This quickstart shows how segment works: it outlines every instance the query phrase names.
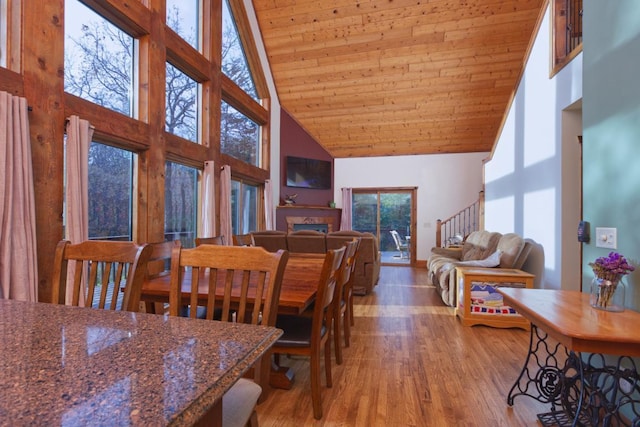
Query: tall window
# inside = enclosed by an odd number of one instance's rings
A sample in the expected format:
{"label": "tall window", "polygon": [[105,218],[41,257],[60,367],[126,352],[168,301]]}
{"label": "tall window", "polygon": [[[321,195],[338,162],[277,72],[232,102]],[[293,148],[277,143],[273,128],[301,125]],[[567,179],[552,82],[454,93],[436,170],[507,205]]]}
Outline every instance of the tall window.
{"label": "tall window", "polygon": [[194,247],[197,228],[197,208],[198,204],[197,193],[198,170],[194,168],[182,165],[172,162],[167,162],[165,170],[165,240],[181,240],[183,247]]}
{"label": "tall window", "polygon": [[237,100],[231,101],[224,98],[221,107],[221,152],[251,165],[261,167],[261,136],[260,131],[262,123],[256,123],[254,116],[249,116],[249,111],[264,108],[258,105],[259,97],[249,63],[243,47],[242,41],[229,0],[223,0],[222,37],[222,72],[238,87],[233,90],[241,90],[256,101],[256,105],[239,105]]}
{"label": "tall window", "polygon": [[228,104],[222,101],[221,128],[221,152],[255,166],[260,166],[260,126]]}
{"label": "tall window", "polygon": [[245,92],[258,102],[259,100],[254,81],[249,68],[239,34],[236,26],[234,17],[229,6],[228,0],[223,0],[223,13],[222,28],[223,32],[222,47],[222,72],[233,81]]}
{"label": "tall window", "polygon": [[170,0],[166,0],[166,17],[167,25],[181,37],[197,50],[201,44],[199,41],[200,33],[199,29],[200,1]]}
{"label": "tall window", "polygon": [[259,195],[259,188],[255,186],[242,181],[232,180],[231,186],[232,198],[231,202],[232,210],[232,229],[234,234],[246,234],[257,229],[257,217],[259,209],[259,205],[258,201]]}
{"label": "tall window", "polygon": [[166,131],[194,142],[198,142],[198,129],[197,125],[198,111],[198,83],[170,64],[167,63],[166,70],[166,116],[165,127]]}
{"label": "tall window", "polygon": [[132,217],[133,199],[134,153],[97,142],[92,142],[89,151],[88,183],[89,199],[88,197],[89,239],[118,240],[132,240]]}
{"label": "tall window", "polygon": [[133,103],[134,85],[133,63],[134,39],[104,18],[97,14],[77,0],[65,0],[65,78],[64,85],[65,91],[97,104],[131,117],[134,113]]}

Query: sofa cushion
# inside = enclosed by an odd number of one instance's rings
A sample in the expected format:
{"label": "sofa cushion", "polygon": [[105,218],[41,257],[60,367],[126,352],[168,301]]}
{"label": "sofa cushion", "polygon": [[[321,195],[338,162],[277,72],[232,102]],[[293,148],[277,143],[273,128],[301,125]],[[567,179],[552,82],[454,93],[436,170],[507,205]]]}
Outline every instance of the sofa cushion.
{"label": "sofa cushion", "polygon": [[261,246],[266,250],[270,252],[277,252],[279,249],[288,250],[287,243],[287,233],[282,231],[274,230],[265,230],[267,231],[251,232],[255,246]]}
{"label": "sofa cushion", "polygon": [[501,259],[502,251],[498,249],[488,257],[484,259],[478,260],[473,260],[456,262],[451,264],[455,266],[483,267],[488,268],[495,267],[501,264]]}
{"label": "sofa cushion", "polygon": [[523,238],[517,234],[513,233],[507,233],[501,236],[497,246],[497,248],[502,251],[502,253],[499,264],[501,268],[513,268],[523,248],[525,243]]}
{"label": "sofa cushion", "polygon": [[486,258],[496,250],[498,242],[501,236],[501,234],[497,232],[491,232],[483,230],[472,232],[467,238],[463,244],[462,253],[460,260],[465,261],[482,259]]}
{"label": "sofa cushion", "polygon": [[288,250],[292,253],[326,253],[327,249],[326,242],[326,238],[324,233],[314,230],[301,230],[297,231],[293,231],[287,235],[287,242]]}

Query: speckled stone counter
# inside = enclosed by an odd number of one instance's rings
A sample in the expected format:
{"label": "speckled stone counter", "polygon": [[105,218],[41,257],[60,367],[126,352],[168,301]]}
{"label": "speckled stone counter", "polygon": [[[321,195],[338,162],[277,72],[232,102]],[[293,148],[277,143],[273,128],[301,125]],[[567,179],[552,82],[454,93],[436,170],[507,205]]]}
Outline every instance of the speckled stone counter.
{"label": "speckled stone counter", "polygon": [[47,304],[0,300],[0,425],[15,426],[31,425],[62,426],[94,425],[105,426],[180,426],[193,424],[212,408],[218,400],[277,339],[282,332],[275,328],[137,313],[115,312]]}

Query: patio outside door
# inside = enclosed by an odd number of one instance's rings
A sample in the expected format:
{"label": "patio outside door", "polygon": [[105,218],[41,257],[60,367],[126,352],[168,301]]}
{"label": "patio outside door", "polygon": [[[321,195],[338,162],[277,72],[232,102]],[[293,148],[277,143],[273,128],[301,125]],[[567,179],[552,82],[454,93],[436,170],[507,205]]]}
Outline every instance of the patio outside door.
{"label": "patio outside door", "polygon": [[[412,232],[415,228],[415,188],[404,188],[400,189],[353,189],[352,220],[352,228],[357,231],[364,232],[370,232],[377,237],[382,257],[382,264],[403,264],[410,265],[414,263],[415,255],[415,237]],[[399,245],[395,241],[391,231],[397,231],[399,238]]]}

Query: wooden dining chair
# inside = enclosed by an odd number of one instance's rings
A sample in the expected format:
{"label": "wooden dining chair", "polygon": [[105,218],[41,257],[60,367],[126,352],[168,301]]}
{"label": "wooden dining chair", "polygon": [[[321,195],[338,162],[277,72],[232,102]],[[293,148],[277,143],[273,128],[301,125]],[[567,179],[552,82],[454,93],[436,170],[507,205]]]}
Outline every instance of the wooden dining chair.
{"label": "wooden dining chair", "polygon": [[[171,269],[171,259],[173,247],[181,247],[181,240],[176,240],[174,241],[166,241],[153,243],[149,243],[152,249],[150,257],[147,264],[147,279],[170,275]],[[163,303],[144,302],[146,311],[147,313],[164,314],[165,312],[165,304]]]}
{"label": "wooden dining chair", "polygon": [[338,273],[338,280],[335,292],[334,315],[334,348],[336,360],[336,364],[341,365],[343,360],[342,353],[341,336],[344,336],[344,346],[349,348],[350,342],[352,307],[348,306],[352,301],[352,274],[354,270],[356,253],[360,242],[360,238],[354,238],[353,240],[345,243],[345,252]]}
{"label": "wooden dining chair", "polygon": [[[192,249],[174,248],[172,254],[172,262],[169,308],[170,315],[177,316],[185,312],[181,309],[186,302],[191,306],[187,316],[197,317],[195,307],[203,304],[206,308],[206,318],[212,320],[217,312],[221,321],[233,321],[258,325],[275,326],[280,291],[285,267],[289,256],[288,251],[280,250],[274,253],[268,252],[260,247],[226,246],[209,245],[205,244]],[[262,392],[268,386],[271,362],[270,353],[266,353],[254,367],[256,382],[242,378],[223,396],[223,423],[224,427],[252,425],[257,427],[257,416],[255,407]],[[191,287],[186,296],[182,285],[185,273],[190,275]],[[200,282],[204,282],[205,296],[199,295]]]}
{"label": "wooden dining chair", "polygon": [[272,348],[273,352],[277,358],[279,354],[308,356],[310,360],[310,374],[313,410],[314,418],[321,419],[323,415],[320,384],[320,362],[322,350],[324,349],[326,383],[327,387],[332,387],[331,362],[331,340],[332,322],[334,314],[333,307],[335,287],[337,286],[337,276],[345,251],[345,247],[327,251],[319,279],[313,313],[312,317],[291,315],[279,315],[276,322],[276,326],[284,331],[281,337]]}
{"label": "wooden dining chair", "polygon": [[255,246],[252,234],[248,233],[250,234],[243,234],[237,235],[235,234],[231,237],[233,237],[233,245],[236,246]]}
{"label": "wooden dining chair", "polygon": [[196,237],[195,240],[195,246],[199,246],[203,244],[218,245],[225,245],[225,241],[224,236],[216,236],[212,237]]}
{"label": "wooden dining chair", "polygon": [[[65,304],[67,287],[71,285],[72,293],[72,300],[70,304],[75,306],[82,305],[89,307],[112,310],[139,311],[141,290],[145,277],[147,263],[152,251],[151,246],[128,241],[115,241],[93,240],[86,241],[76,244],[63,240],[58,243],[55,253],[52,280],[52,303]],[[67,271],[70,264],[76,267],[72,278],[68,279]]]}

